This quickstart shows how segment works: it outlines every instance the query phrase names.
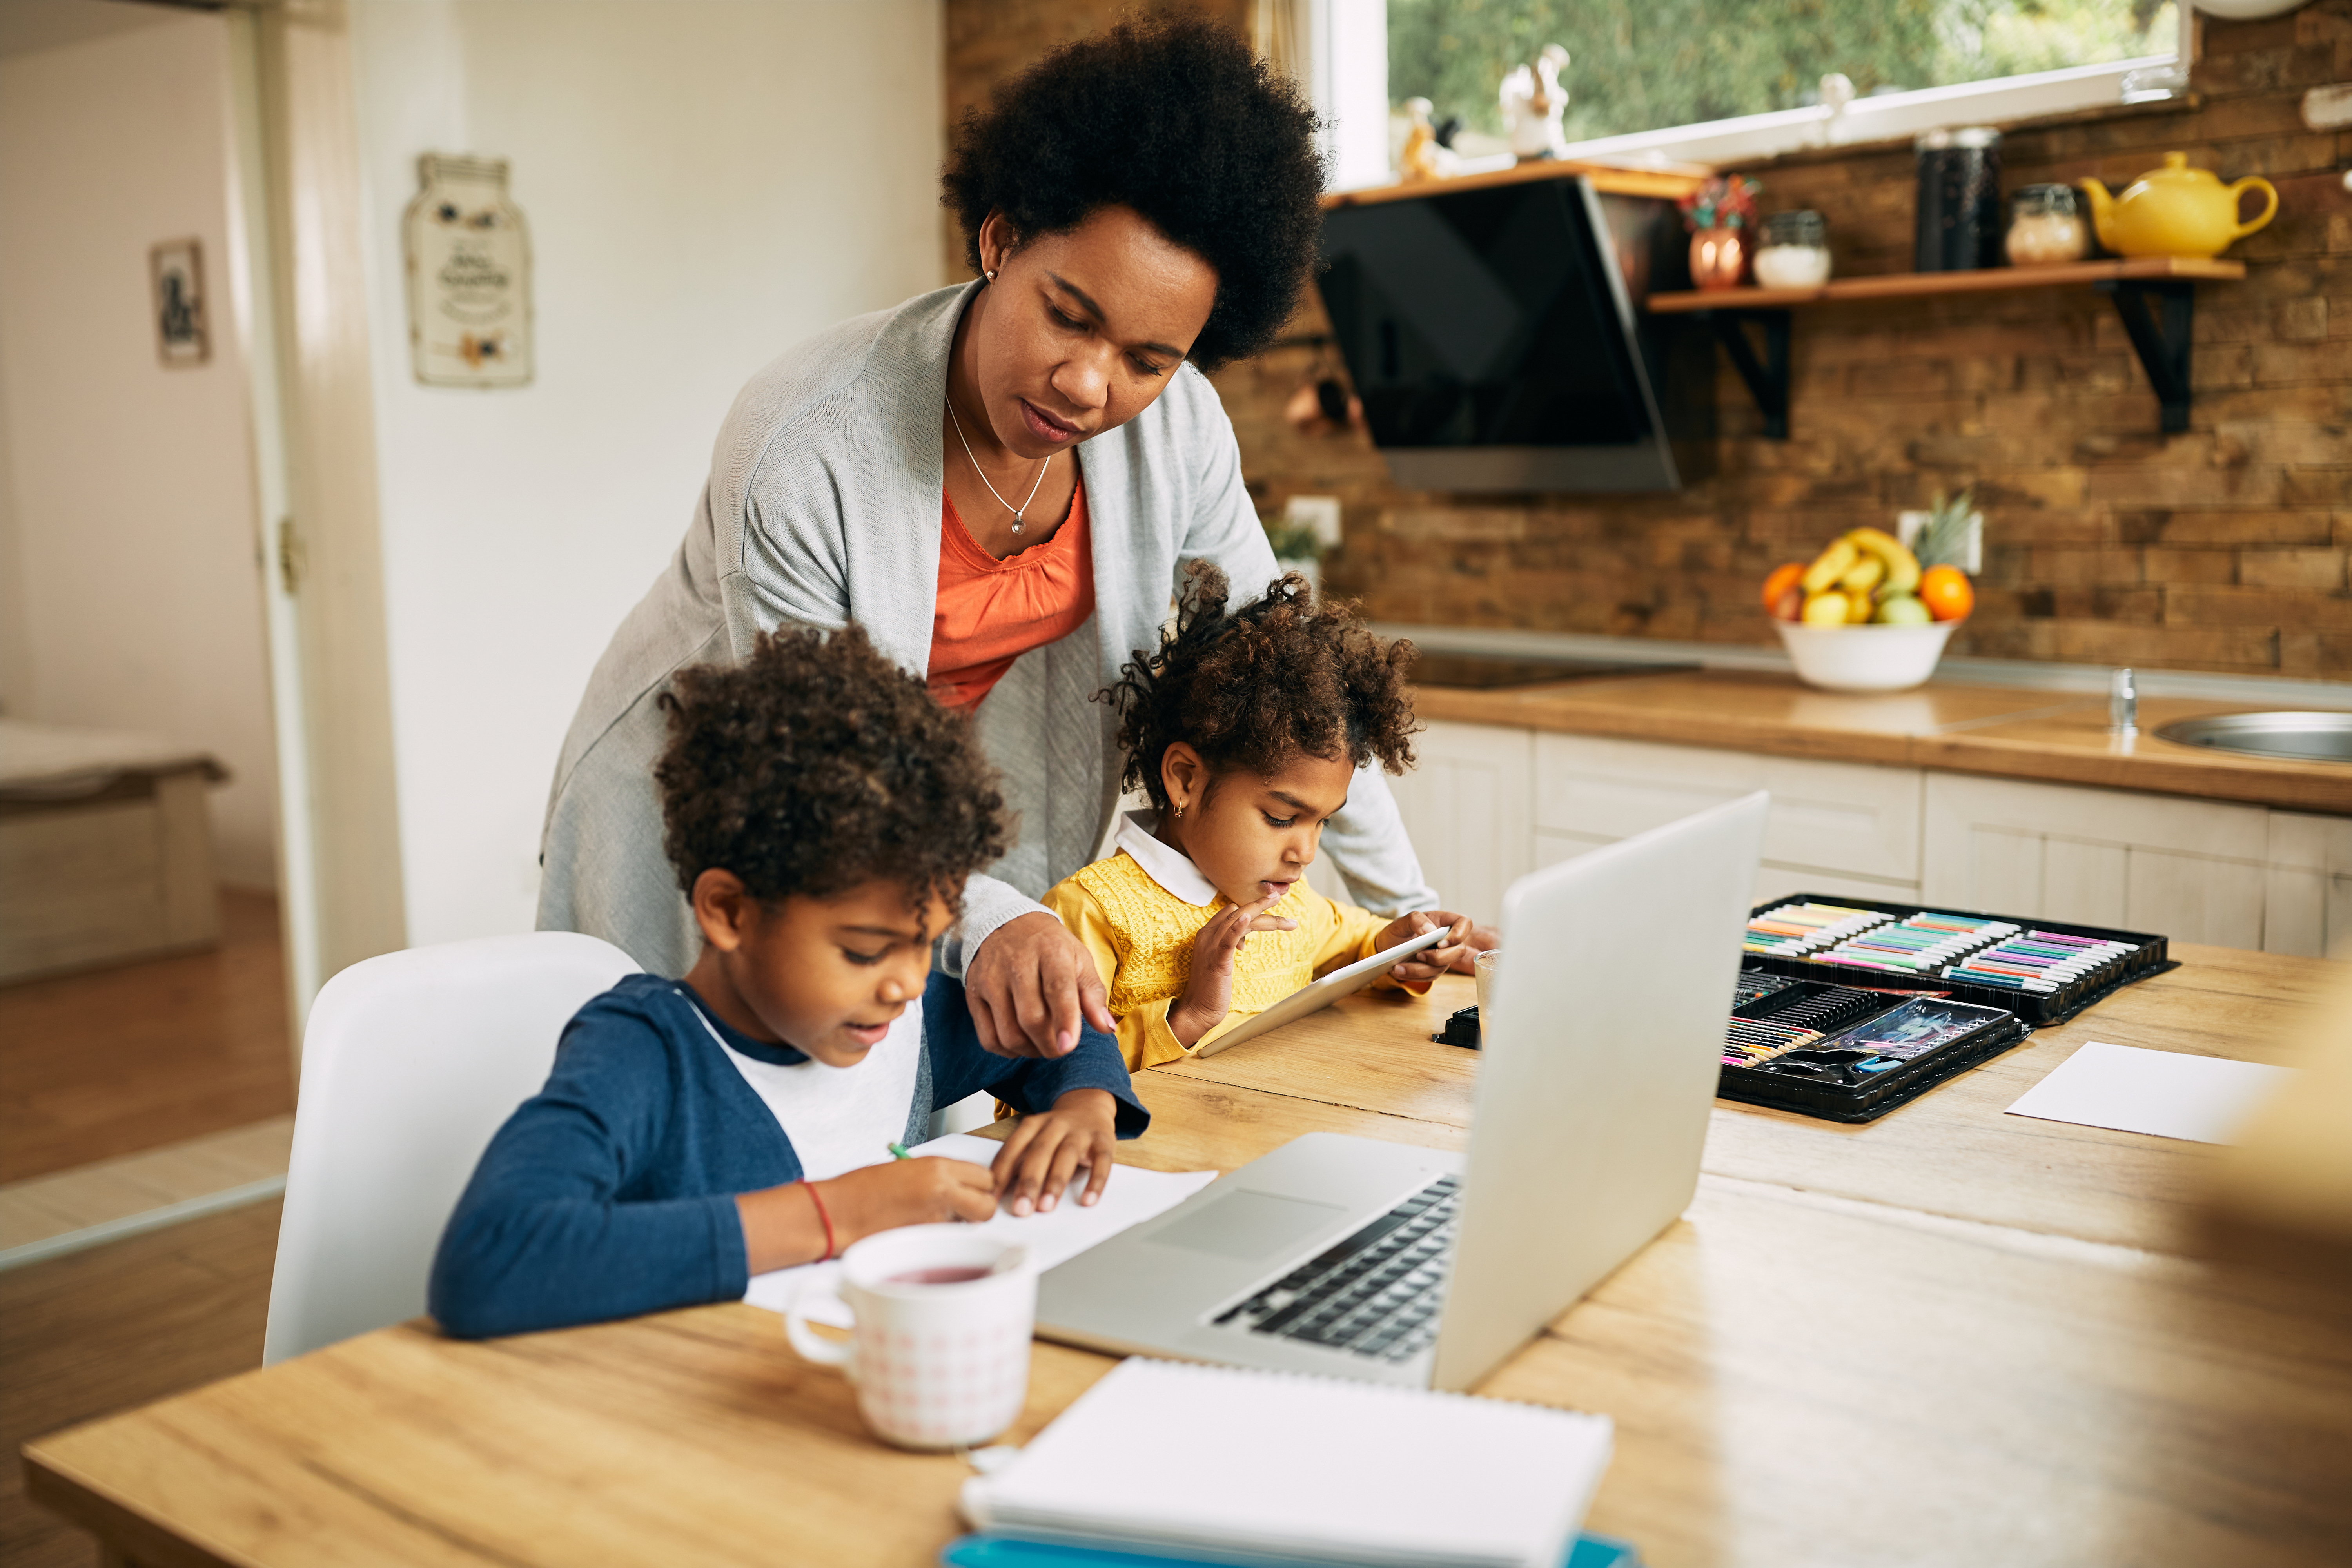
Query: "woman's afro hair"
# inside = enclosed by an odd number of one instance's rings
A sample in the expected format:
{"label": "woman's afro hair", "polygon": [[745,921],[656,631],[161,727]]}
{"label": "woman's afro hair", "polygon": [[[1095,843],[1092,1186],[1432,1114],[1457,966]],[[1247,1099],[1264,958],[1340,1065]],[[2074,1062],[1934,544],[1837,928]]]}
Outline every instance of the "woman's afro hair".
{"label": "woman's afro hair", "polygon": [[1357,768],[1376,756],[1388,773],[1401,773],[1414,762],[1410,738],[1417,730],[1406,675],[1417,652],[1408,640],[1383,644],[1360,626],[1351,602],[1315,603],[1306,580],[1292,573],[1273,581],[1265,595],[1229,613],[1227,576],[1212,563],[1195,563],[1156,654],[1138,649],[1115,685],[1099,694],[1120,714],[1119,742],[1127,757],[1122,787],[1142,789],[1158,810],[1169,808],[1160,763],[1170,744],[1181,741],[1199,752],[1215,776],[1238,768],[1269,778],[1301,755],[1346,760]]}
{"label": "woman's afro hair", "polygon": [[959,906],[963,882],[1003,854],[1007,837],[998,783],[966,716],[939,707],[921,679],[896,668],[855,624],[835,633],[785,628],[761,637],[741,664],[706,664],[681,670],[657,700],[668,716],[668,742],[656,769],[666,824],[665,848],[687,892],[706,868],[731,871],[754,899],[771,906],[793,894],[829,897],[877,879],[903,883],[912,910],[934,896]]}
{"label": "woman's afro hair", "polygon": [[1066,232],[1106,205],[1129,206],[1171,241],[1205,259],[1218,279],[1215,303],[1188,357],[1204,373],[1262,351],[1286,321],[1318,256],[1323,171],[1314,111],[1294,87],[1258,58],[1236,32],[1197,16],[1123,19],[1109,30],[1059,47],[1001,89],[990,107],[965,114],[943,174],[943,204],[953,208],[967,237],[970,264],[980,271],[979,230],[992,211],[1002,212],[1021,237]]}

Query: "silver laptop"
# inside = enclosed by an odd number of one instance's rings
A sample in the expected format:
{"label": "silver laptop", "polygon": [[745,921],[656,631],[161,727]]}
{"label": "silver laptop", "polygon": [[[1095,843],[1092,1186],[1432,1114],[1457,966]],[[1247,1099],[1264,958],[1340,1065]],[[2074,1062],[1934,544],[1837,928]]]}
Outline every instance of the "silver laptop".
{"label": "silver laptop", "polygon": [[1146,1353],[1455,1390],[1467,1388],[1674,1221],[1694,1195],[1769,801],[1761,792],[1521,878],[1505,896],[1503,958],[1486,1025],[1466,1156],[1337,1133],[1309,1133],[1223,1177],[1179,1206],[1048,1271],[1041,1279],[1036,1330],[1047,1338],[1118,1353]]}

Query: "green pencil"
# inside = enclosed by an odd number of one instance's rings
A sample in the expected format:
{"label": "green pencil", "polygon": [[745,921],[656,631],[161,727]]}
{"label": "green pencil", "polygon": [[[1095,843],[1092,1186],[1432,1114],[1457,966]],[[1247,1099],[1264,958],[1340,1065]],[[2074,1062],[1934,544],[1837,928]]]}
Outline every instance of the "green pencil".
{"label": "green pencil", "polygon": [[894,1141],[887,1144],[887,1150],[894,1160],[905,1161],[913,1157],[902,1144]]}

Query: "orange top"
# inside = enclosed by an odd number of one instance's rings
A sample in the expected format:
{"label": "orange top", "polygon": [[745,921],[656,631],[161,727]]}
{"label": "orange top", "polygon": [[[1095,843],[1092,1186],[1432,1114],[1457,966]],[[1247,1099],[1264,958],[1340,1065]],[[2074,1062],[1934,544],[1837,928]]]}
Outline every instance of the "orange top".
{"label": "orange top", "polygon": [[933,697],[945,707],[971,711],[978,705],[1020,655],[1072,633],[1093,614],[1095,599],[1085,492],[1082,481],[1074,492],[1067,518],[1051,539],[999,562],[976,543],[943,489],[940,566],[928,683]]}

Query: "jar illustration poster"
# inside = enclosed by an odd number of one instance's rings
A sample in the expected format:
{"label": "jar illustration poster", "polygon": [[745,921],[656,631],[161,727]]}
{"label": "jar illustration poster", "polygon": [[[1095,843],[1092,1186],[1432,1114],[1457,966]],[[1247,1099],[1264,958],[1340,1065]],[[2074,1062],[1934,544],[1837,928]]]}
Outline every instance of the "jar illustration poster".
{"label": "jar illustration poster", "polygon": [[530,246],[524,216],[508,195],[509,163],[504,160],[426,153],[418,159],[420,190],[403,216],[415,377],[425,384],[490,387],[524,385],[533,379],[533,354]]}

